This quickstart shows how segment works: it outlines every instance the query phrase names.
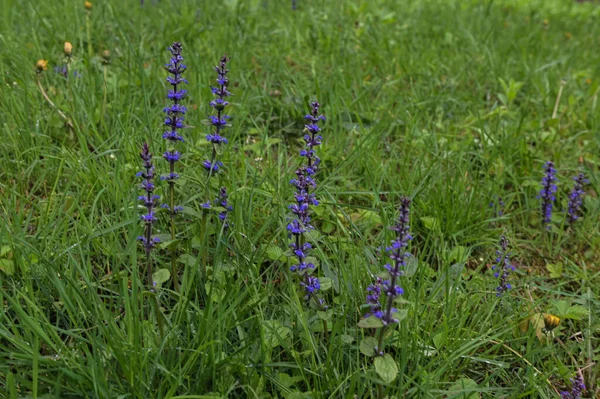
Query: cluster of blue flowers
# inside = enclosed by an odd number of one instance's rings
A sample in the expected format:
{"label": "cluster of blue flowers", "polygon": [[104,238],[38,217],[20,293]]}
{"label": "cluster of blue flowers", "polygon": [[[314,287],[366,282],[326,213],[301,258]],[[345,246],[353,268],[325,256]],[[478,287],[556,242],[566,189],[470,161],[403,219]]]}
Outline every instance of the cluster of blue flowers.
{"label": "cluster of blue flowers", "polygon": [[541,208],[543,221],[548,231],[551,227],[551,221],[553,208],[553,204],[556,199],[557,183],[556,170],[552,161],[547,161],[544,165],[545,174],[542,180],[542,188],[539,194],[538,198],[541,198],[542,202]]}
{"label": "cluster of blue flowers", "polygon": [[169,130],[165,131],[162,137],[170,143],[170,148],[163,153],[163,157],[169,164],[169,173],[160,177],[170,184],[170,205],[164,204],[163,207],[169,209],[172,217],[184,209],[180,206],[174,206],[174,182],[180,177],[175,171],[175,164],[181,159],[181,153],[174,148],[175,143],[184,141],[184,139],[178,131],[184,127],[184,115],[188,109],[179,103],[186,96],[187,91],[180,88],[181,84],[188,83],[186,79],[181,76],[186,69],[181,53],[182,47],[181,43],[175,42],[169,49],[172,55],[170,62],[164,66],[170,75],[165,79],[172,87],[167,96],[173,103],[165,108],[164,107],[165,117],[164,124]]}
{"label": "cluster of blue flowers", "polygon": [[[230,104],[224,99],[232,94],[228,90],[229,81],[226,75],[229,71],[227,67],[228,58],[225,54],[220,60],[219,64],[213,68],[217,73],[217,80],[218,86],[211,87],[212,93],[217,97],[209,105],[214,108],[218,115],[210,115],[210,122],[215,130],[206,136],[206,140],[213,144],[212,156],[210,160],[204,160],[203,166],[211,176],[219,171],[223,164],[216,159],[217,155],[217,147],[223,144],[228,144],[228,140],[221,135],[223,129],[227,126],[230,116],[224,114],[225,107]],[[205,207],[211,207],[208,202]]]}
{"label": "cluster of blue flowers", "polygon": [[153,156],[150,152],[149,147],[147,143],[143,143],[140,155],[143,162],[143,170],[137,173],[137,176],[142,178],[141,189],[146,193],[137,198],[146,207],[146,213],[141,216],[141,219],[144,223],[144,235],[137,238],[141,241],[145,249],[148,275],[148,284],[152,286],[152,270],[150,257],[152,249],[161,241],[158,238],[153,236],[153,224],[156,220],[155,209],[158,206],[159,196],[154,194],[155,187],[154,183],[155,173],[155,168],[152,161]]}
{"label": "cluster of blue flowers", "polygon": [[315,176],[321,159],[316,155],[315,147],[319,146],[322,142],[321,130],[318,123],[325,120],[324,116],[319,114],[320,103],[312,101],[310,114],[304,116],[308,122],[305,126],[307,132],[304,136],[305,148],[300,151],[300,156],[307,159],[295,172],[296,176],[290,183],[296,188],[295,197],[295,203],[289,207],[294,216],[287,226],[288,231],[294,240],[289,246],[299,262],[289,269],[293,272],[298,272],[304,275],[302,284],[307,294],[311,294],[320,289],[320,283],[319,279],[306,273],[310,269],[314,269],[315,265],[306,261],[307,254],[312,247],[310,243],[305,242],[304,233],[315,228],[311,225],[310,206],[317,206],[319,203],[312,192],[316,187]]}
{"label": "cluster of blue flowers", "polygon": [[572,386],[571,391],[564,391],[560,392],[561,398],[564,399],[581,399],[583,392],[586,388],[582,375],[578,373],[575,378],[570,379]]}
{"label": "cluster of blue flowers", "polygon": [[585,193],[583,189],[585,184],[589,183],[582,172],[572,179],[575,181],[574,186],[569,196],[568,208],[567,213],[567,218],[570,225],[573,226],[576,221],[580,218],[581,214],[581,210],[583,203],[583,197]]}
{"label": "cluster of blue flowers", "polygon": [[499,284],[496,288],[497,293],[495,294],[499,297],[503,295],[507,291],[512,288],[510,283],[508,283],[508,279],[510,272],[514,271],[515,269],[514,265],[511,264],[508,248],[508,241],[505,236],[501,236],[500,243],[500,248],[495,252],[497,253],[496,264],[491,268],[495,271],[494,276],[499,279]]}
{"label": "cluster of blue flowers", "polygon": [[[370,306],[370,311],[366,316],[374,316],[382,320],[383,324],[386,325],[399,322],[393,316],[398,310],[393,307],[395,299],[404,293],[403,289],[398,285],[399,278],[404,275],[404,269],[406,265],[406,260],[411,254],[405,251],[412,237],[409,232],[410,224],[410,199],[402,198],[397,223],[389,229],[396,231],[396,236],[389,247],[385,248],[387,253],[392,262],[385,265],[389,278],[386,279],[378,278],[376,282],[367,288],[367,302]],[[386,295],[382,306],[380,297],[382,293]]]}

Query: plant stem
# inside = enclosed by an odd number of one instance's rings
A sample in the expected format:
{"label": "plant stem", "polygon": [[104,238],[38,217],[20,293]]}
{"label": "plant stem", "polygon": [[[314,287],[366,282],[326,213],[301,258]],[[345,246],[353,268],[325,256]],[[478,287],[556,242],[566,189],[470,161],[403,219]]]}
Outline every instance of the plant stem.
{"label": "plant stem", "polygon": [[[175,194],[174,181],[169,181],[169,191],[170,213],[170,217],[171,221],[170,225],[171,237],[171,241],[175,241],[176,236],[175,215],[174,209],[175,205]],[[174,287],[174,291],[179,291],[179,287],[177,275],[176,260],[176,249],[171,242],[171,247],[170,251],[171,255],[171,270]],[[174,164],[172,161],[170,164],[170,174],[174,173]]]}

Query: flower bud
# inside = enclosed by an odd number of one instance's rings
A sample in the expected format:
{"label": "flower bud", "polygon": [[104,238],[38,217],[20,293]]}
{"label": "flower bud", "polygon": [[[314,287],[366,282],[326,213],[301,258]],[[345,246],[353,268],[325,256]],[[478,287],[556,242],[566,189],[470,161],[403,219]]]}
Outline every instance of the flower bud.
{"label": "flower bud", "polygon": [[84,4],[85,9],[89,11],[90,10],[92,9],[92,3],[89,1],[85,1]]}
{"label": "flower bud", "polygon": [[556,316],[550,314],[546,314],[544,318],[544,324],[545,328],[547,331],[551,331],[558,326],[560,322],[560,318]]}
{"label": "flower bud", "polygon": [[73,47],[71,43],[67,41],[67,42],[64,43],[64,52],[65,56],[70,57],[72,54]]}
{"label": "flower bud", "polygon": [[111,54],[109,50],[104,50],[102,53],[103,63],[107,64],[110,63]]}
{"label": "flower bud", "polygon": [[38,73],[40,73],[48,69],[47,68],[48,61],[43,59],[41,59],[36,62],[36,68]]}

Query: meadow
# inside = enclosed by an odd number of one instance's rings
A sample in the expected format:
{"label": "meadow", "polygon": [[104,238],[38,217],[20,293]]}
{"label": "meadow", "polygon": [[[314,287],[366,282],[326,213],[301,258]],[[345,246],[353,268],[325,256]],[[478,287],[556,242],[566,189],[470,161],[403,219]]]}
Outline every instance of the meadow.
{"label": "meadow", "polygon": [[[600,5],[559,0],[417,0],[352,0],[94,1],[90,2],[0,0],[0,305],[0,398],[560,398],[591,398],[600,396],[600,111]],[[163,140],[166,125],[186,140]],[[178,44],[187,69],[178,69]],[[140,159],[144,142],[153,155]],[[578,191],[573,178],[583,172]]]}

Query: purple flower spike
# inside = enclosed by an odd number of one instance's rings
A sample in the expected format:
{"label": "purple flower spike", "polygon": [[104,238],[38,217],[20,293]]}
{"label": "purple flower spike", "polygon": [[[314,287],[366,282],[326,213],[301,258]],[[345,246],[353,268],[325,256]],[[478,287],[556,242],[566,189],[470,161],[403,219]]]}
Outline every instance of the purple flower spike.
{"label": "purple flower spike", "polygon": [[572,386],[571,391],[564,391],[560,392],[561,398],[564,399],[581,399],[583,392],[586,388],[582,374],[578,373],[575,378],[570,379]]}
{"label": "purple flower spike", "polygon": [[228,58],[225,54],[220,60],[219,65],[215,66],[214,69],[217,73],[217,87],[211,87],[212,92],[218,97],[209,104],[216,110],[217,114],[209,116],[209,121],[214,128],[214,132],[206,136],[206,140],[216,145],[227,144],[228,142],[221,134],[222,130],[227,126],[228,122],[229,116],[224,114],[224,111],[229,102],[225,101],[225,97],[232,95],[227,89],[229,81],[226,75],[229,71],[227,67]]}
{"label": "purple flower spike", "polygon": [[542,199],[541,209],[543,220],[547,230],[550,230],[551,226],[551,220],[554,200],[556,200],[555,194],[557,190],[557,185],[556,170],[552,161],[547,161],[544,166],[545,175],[542,180],[542,188],[538,197]]}
{"label": "purple flower spike", "polygon": [[314,264],[305,262],[312,245],[306,241],[305,233],[312,230],[310,206],[318,206],[319,203],[311,192],[316,188],[317,183],[315,178],[320,160],[316,154],[315,148],[322,143],[322,137],[319,133],[321,129],[317,124],[326,119],[319,112],[320,104],[312,101],[310,114],[305,117],[309,122],[305,127],[307,132],[304,137],[305,146],[300,152],[300,156],[306,160],[295,172],[296,177],[289,182],[296,190],[294,196],[295,202],[288,207],[293,215],[286,228],[293,239],[290,248],[298,263],[290,267],[291,272],[299,272],[302,276],[301,286],[305,289],[307,299],[314,297],[317,303],[322,306],[322,301],[316,298],[315,293],[320,290],[320,282],[318,278],[310,275],[308,271],[315,268]]}
{"label": "purple flower spike", "polygon": [[224,208],[225,210],[219,213],[219,219],[225,223],[224,225],[225,229],[230,227],[229,223],[226,222],[227,216],[229,212],[233,211],[233,207],[229,204],[228,199],[227,189],[224,187],[222,187],[219,192],[219,196],[214,202],[215,206]]}
{"label": "purple flower spike", "polygon": [[[393,306],[395,299],[405,292],[398,284],[399,278],[404,275],[404,269],[406,265],[406,258],[411,255],[405,250],[412,237],[409,232],[410,212],[410,199],[402,198],[397,223],[389,228],[396,233],[396,237],[385,251],[393,262],[383,265],[389,275],[389,279],[383,279],[378,277],[375,283],[370,285],[367,289],[367,302],[370,306],[370,310],[364,317],[374,316],[382,320],[384,325],[394,324],[399,321],[392,316],[398,311]],[[385,298],[382,305],[381,297],[382,293]]]}
{"label": "purple flower spike", "polygon": [[148,144],[144,143],[139,157],[143,160],[143,170],[136,175],[143,179],[140,187],[145,191],[145,195],[138,196],[138,200],[145,206],[146,212],[140,217],[144,224],[144,236],[137,237],[145,247],[148,278],[148,284],[152,285],[152,274],[151,251],[160,240],[152,235],[153,224],[156,220],[154,209],[158,207],[159,197],[153,193],[155,188],[153,181],[155,177],[155,168],[152,161],[153,156],[150,152]]}
{"label": "purple flower spike", "polygon": [[501,236],[500,243],[500,248],[496,252],[497,256],[496,263],[492,268],[494,272],[494,277],[499,278],[499,284],[496,288],[496,296],[500,297],[507,291],[513,287],[508,283],[508,279],[510,272],[514,271],[515,269],[510,260],[508,248],[508,241],[505,236]]}
{"label": "purple flower spike", "polygon": [[[171,198],[170,203],[173,204],[175,193],[174,185],[179,176],[175,171],[175,165],[181,158],[181,153],[173,148],[177,142],[182,142],[185,140],[178,131],[185,127],[184,120],[184,116],[187,111],[186,107],[180,104],[187,94],[187,90],[180,89],[182,84],[187,84],[187,80],[182,75],[187,68],[183,63],[182,46],[180,42],[176,42],[168,49],[171,53],[171,58],[169,62],[165,67],[169,74],[166,79],[172,89],[168,91],[167,98],[173,102],[164,108],[165,116],[164,124],[168,129],[162,136],[169,144],[169,149],[163,153],[163,157],[169,164],[169,173],[160,177],[161,180],[166,181],[169,185],[169,194]],[[172,230],[170,231],[174,232],[174,216],[179,213],[179,206],[173,206],[173,209],[167,204],[171,218]]]}
{"label": "purple flower spike", "polygon": [[585,184],[589,183],[582,172],[572,179],[575,181],[574,186],[569,196],[569,201],[568,205],[567,218],[569,223],[572,227],[577,220],[581,217],[583,201],[583,197],[585,193],[583,189]]}

